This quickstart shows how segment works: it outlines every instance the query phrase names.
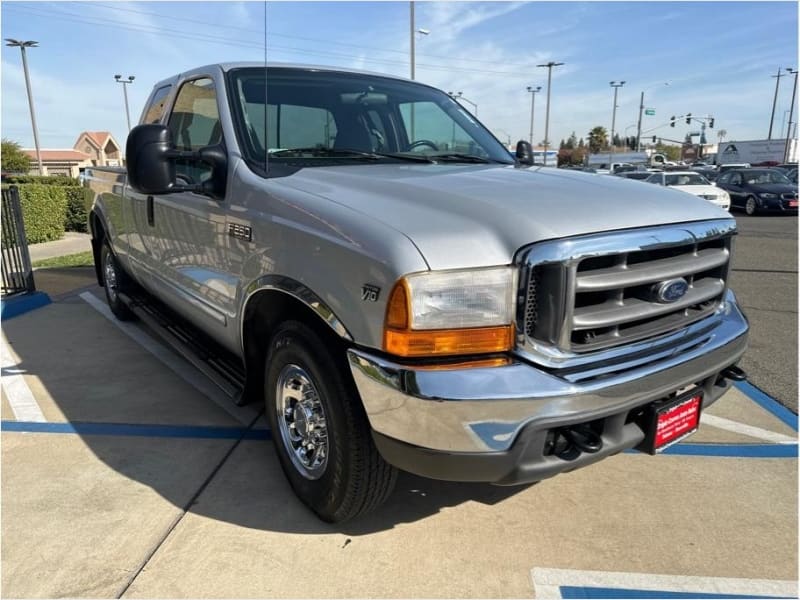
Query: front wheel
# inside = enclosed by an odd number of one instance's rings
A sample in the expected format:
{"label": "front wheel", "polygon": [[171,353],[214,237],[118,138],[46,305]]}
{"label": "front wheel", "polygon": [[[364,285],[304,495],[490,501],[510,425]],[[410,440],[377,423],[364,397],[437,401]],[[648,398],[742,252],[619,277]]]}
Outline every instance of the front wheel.
{"label": "front wheel", "polygon": [[266,412],[272,433],[273,442],[282,468],[297,496],[323,520],[329,522],[342,522],[374,509],[386,500],[393,490],[397,470],[384,461],[375,447],[367,418],[345,365],[338,361],[326,343],[311,328],[300,322],[290,321],[281,325],[271,340],[266,362],[265,391]]}
{"label": "front wheel", "polygon": [[758,206],[756,198],[753,196],[748,196],[745,203],[745,213],[749,216],[753,216],[757,214],[758,210]]}

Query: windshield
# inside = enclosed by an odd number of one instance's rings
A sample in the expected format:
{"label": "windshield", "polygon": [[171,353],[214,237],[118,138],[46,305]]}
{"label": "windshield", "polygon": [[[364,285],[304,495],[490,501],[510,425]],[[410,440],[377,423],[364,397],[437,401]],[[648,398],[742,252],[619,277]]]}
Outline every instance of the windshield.
{"label": "windshield", "polygon": [[670,174],[665,176],[665,185],[670,186],[701,185],[709,185],[708,181],[705,178],[698,174]]}
{"label": "windshield", "polygon": [[514,164],[511,155],[488,131],[447,94],[432,88],[410,82],[368,75],[303,69],[269,68],[267,90],[263,68],[252,67],[233,70],[229,73],[229,88],[238,135],[245,159],[263,165],[267,151],[270,163],[290,163],[305,167],[369,161],[460,162],[491,162]]}
{"label": "windshield", "polygon": [[748,171],[744,172],[744,176],[746,183],[751,185],[770,184],[787,184],[791,183],[786,176],[777,171],[771,170],[763,170],[759,171]]}

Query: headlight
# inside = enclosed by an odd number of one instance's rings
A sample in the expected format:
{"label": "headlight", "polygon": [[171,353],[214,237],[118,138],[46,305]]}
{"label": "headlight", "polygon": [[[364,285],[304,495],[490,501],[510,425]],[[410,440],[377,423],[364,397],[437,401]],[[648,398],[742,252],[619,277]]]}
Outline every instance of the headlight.
{"label": "headlight", "polygon": [[779,196],[777,194],[769,193],[761,193],[758,195],[762,198],[767,199],[771,199],[776,198]]}
{"label": "headlight", "polygon": [[517,272],[515,268],[506,266],[472,270],[427,272],[409,275],[399,280],[390,294],[384,331],[384,349],[393,354],[405,356],[458,355],[508,351],[513,345],[513,325]]}

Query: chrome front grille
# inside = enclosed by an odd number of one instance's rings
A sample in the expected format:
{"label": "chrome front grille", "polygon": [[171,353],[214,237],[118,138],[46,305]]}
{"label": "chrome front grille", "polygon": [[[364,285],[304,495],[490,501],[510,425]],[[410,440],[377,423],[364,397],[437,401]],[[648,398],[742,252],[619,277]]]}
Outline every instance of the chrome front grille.
{"label": "chrome front grille", "polygon": [[[676,332],[717,312],[725,295],[735,223],[731,218],[586,236],[536,244],[521,252],[522,270],[518,327],[522,349],[528,353],[563,362],[592,353]],[[684,280],[687,286],[684,294],[673,301],[657,297],[656,287],[677,280]]]}

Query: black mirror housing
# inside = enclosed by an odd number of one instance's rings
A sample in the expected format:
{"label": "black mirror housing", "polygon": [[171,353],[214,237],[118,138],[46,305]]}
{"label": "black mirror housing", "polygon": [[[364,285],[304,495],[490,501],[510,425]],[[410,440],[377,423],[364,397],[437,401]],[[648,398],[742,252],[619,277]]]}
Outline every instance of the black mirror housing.
{"label": "black mirror housing", "polygon": [[158,124],[146,124],[136,126],[130,131],[126,144],[126,154],[128,182],[133,189],[143,194],[162,194],[171,192],[176,185],[175,163],[168,158],[172,147],[171,135],[167,126]]}
{"label": "black mirror housing", "polygon": [[531,144],[525,140],[521,140],[517,143],[515,155],[519,165],[530,166],[534,165],[533,152]]}

